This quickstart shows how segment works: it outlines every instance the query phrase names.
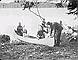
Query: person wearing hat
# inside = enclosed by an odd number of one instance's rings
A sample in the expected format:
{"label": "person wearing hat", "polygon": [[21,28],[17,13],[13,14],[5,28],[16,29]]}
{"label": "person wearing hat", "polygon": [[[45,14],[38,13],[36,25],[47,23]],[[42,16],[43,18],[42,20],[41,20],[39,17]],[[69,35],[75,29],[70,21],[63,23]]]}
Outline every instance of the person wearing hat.
{"label": "person wearing hat", "polygon": [[62,23],[60,20],[60,24],[56,22],[54,22],[53,27],[54,31],[54,35],[55,45],[53,46],[59,46],[61,41],[60,39],[62,30],[63,30]]}
{"label": "person wearing hat", "polygon": [[52,35],[53,30],[54,32],[54,37],[55,43],[54,41],[54,46],[59,46],[60,45],[60,41],[61,33],[63,29],[62,24],[61,26],[62,22],[61,20],[60,23],[60,24],[56,22],[52,23],[51,22],[47,22],[47,25],[49,25],[51,29],[50,35]]}

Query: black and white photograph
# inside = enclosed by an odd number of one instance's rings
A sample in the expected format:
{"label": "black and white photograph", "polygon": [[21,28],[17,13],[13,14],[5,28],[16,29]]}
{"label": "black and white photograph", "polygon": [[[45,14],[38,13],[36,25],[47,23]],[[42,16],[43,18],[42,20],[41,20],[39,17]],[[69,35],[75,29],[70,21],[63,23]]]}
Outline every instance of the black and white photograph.
{"label": "black and white photograph", "polygon": [[0,60],[78,60],[78,0],[0,0]]}

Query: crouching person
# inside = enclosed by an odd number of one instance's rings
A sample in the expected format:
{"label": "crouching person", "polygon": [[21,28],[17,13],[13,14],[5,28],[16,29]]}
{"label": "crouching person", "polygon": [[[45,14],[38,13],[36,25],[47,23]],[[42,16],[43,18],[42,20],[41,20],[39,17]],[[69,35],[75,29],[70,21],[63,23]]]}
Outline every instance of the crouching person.
{"label": "crouching person", "polygon": [[40,29],[37,33],[37,35],[38,39],[42,39],[45,38],[45,33],[44,32],[46,31],[43,30],[43,26],[40,25],[41,28]]}

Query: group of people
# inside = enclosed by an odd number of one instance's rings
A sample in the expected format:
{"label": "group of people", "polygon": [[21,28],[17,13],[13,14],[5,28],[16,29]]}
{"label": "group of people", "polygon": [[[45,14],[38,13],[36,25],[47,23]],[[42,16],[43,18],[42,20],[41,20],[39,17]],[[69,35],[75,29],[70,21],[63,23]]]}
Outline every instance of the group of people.
{"label": "group of people", "polygon": [[[42,21],[42,23],[39,25],[41,27],[40,30],[38,30],[38,32],[37,32],[37,37],[38,39],[42,39],[46,37],[46,35],[48,35],[48,37],[53,38],[54,37],[54,46],[59,46],[61,42],[61,35],[63,30],[64,30],[63,24],[62,24],[62,21],[60,21],[60,23],[57,22],[45,22],[45,20]],[[23,29],[23,26],[21,25],[21,22],[19,22],[19,25],[17,26],[17,34],[21,36],[24,36],[24,34],[27,34],[27,29]],[[65,34],[71,34],[69,35],[70,37],[68,37],[68,39],[72,38],[72,35],[73,35],[77,33],[77,30],[75,30],[69,26],[68,26],[68,29],[69,31],[72,31],[71,33],[68,32],[68,33]],[[75,32],[75,33],[74,33]],[[71,35],[71,36],[70,35]]]}
{"label": "group of people", "polygon": [[[41,28],[42,29],[37,32],[37,37],[40,39],[45,38],[45,33],[50,35],[48,36],[51,37],[52,37],[52,34],[54,35],[55,45],[59,46],[60,44],[60,39],[61,33],[63,29],[62,25],[62,21],[59,22],[61,23],[53,22],[55,23],[49,22],[45,22],[45,20],[43,20],[41,26],[40,24]],[[24,27],[20,24],[22,23],[20,21],[19,24],[17,27],[17,34],[21,36],[23,36],[24,33],[27,34],[27,30],[22,28]],[[44,29],[45,28],[47,29]],[[55,34],[53,34],[53,33],[54,33]]]}
{"label": "group of people", "polygon": [[[52,23],[53,22],[45,22],[45,20],[43,20],[41,25],[39,26],[41,26],[41,30],[38,31],[37,35],[41,40],[41,38],[45,38],[45,34],[48,34],[49,32],[49,37],[54,37],[54,42],[55,40],[54,44],[56,44],[53,46],[59,46],[60,45],[60,41],[61,33],[63,29],[62,25],[62,21],[59,22],[61,23],[56,22]],[[46,31],[45,29],[46,27]]]}

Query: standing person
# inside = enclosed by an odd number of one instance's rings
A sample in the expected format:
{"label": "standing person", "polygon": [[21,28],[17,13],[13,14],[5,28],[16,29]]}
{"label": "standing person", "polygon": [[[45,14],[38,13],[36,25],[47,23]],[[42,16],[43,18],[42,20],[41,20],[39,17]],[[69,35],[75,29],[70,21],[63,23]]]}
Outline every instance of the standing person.
{"label": "standing person", "polygon": [[21,26],[21,22],[19,22],[19,25],[17,27],[17,31],[18,35],[23,36],[23,27]]}
{"label": "standing person", "polygon": [[55,21],[53,25],[54,33],[54,38],[55,42],[54,43],[55,45],[53,46],[59,46],[60,45],[60,41],[61,33],[63,29],[62,25],[62,21],[60,21],[60,24],[56,22]]}

